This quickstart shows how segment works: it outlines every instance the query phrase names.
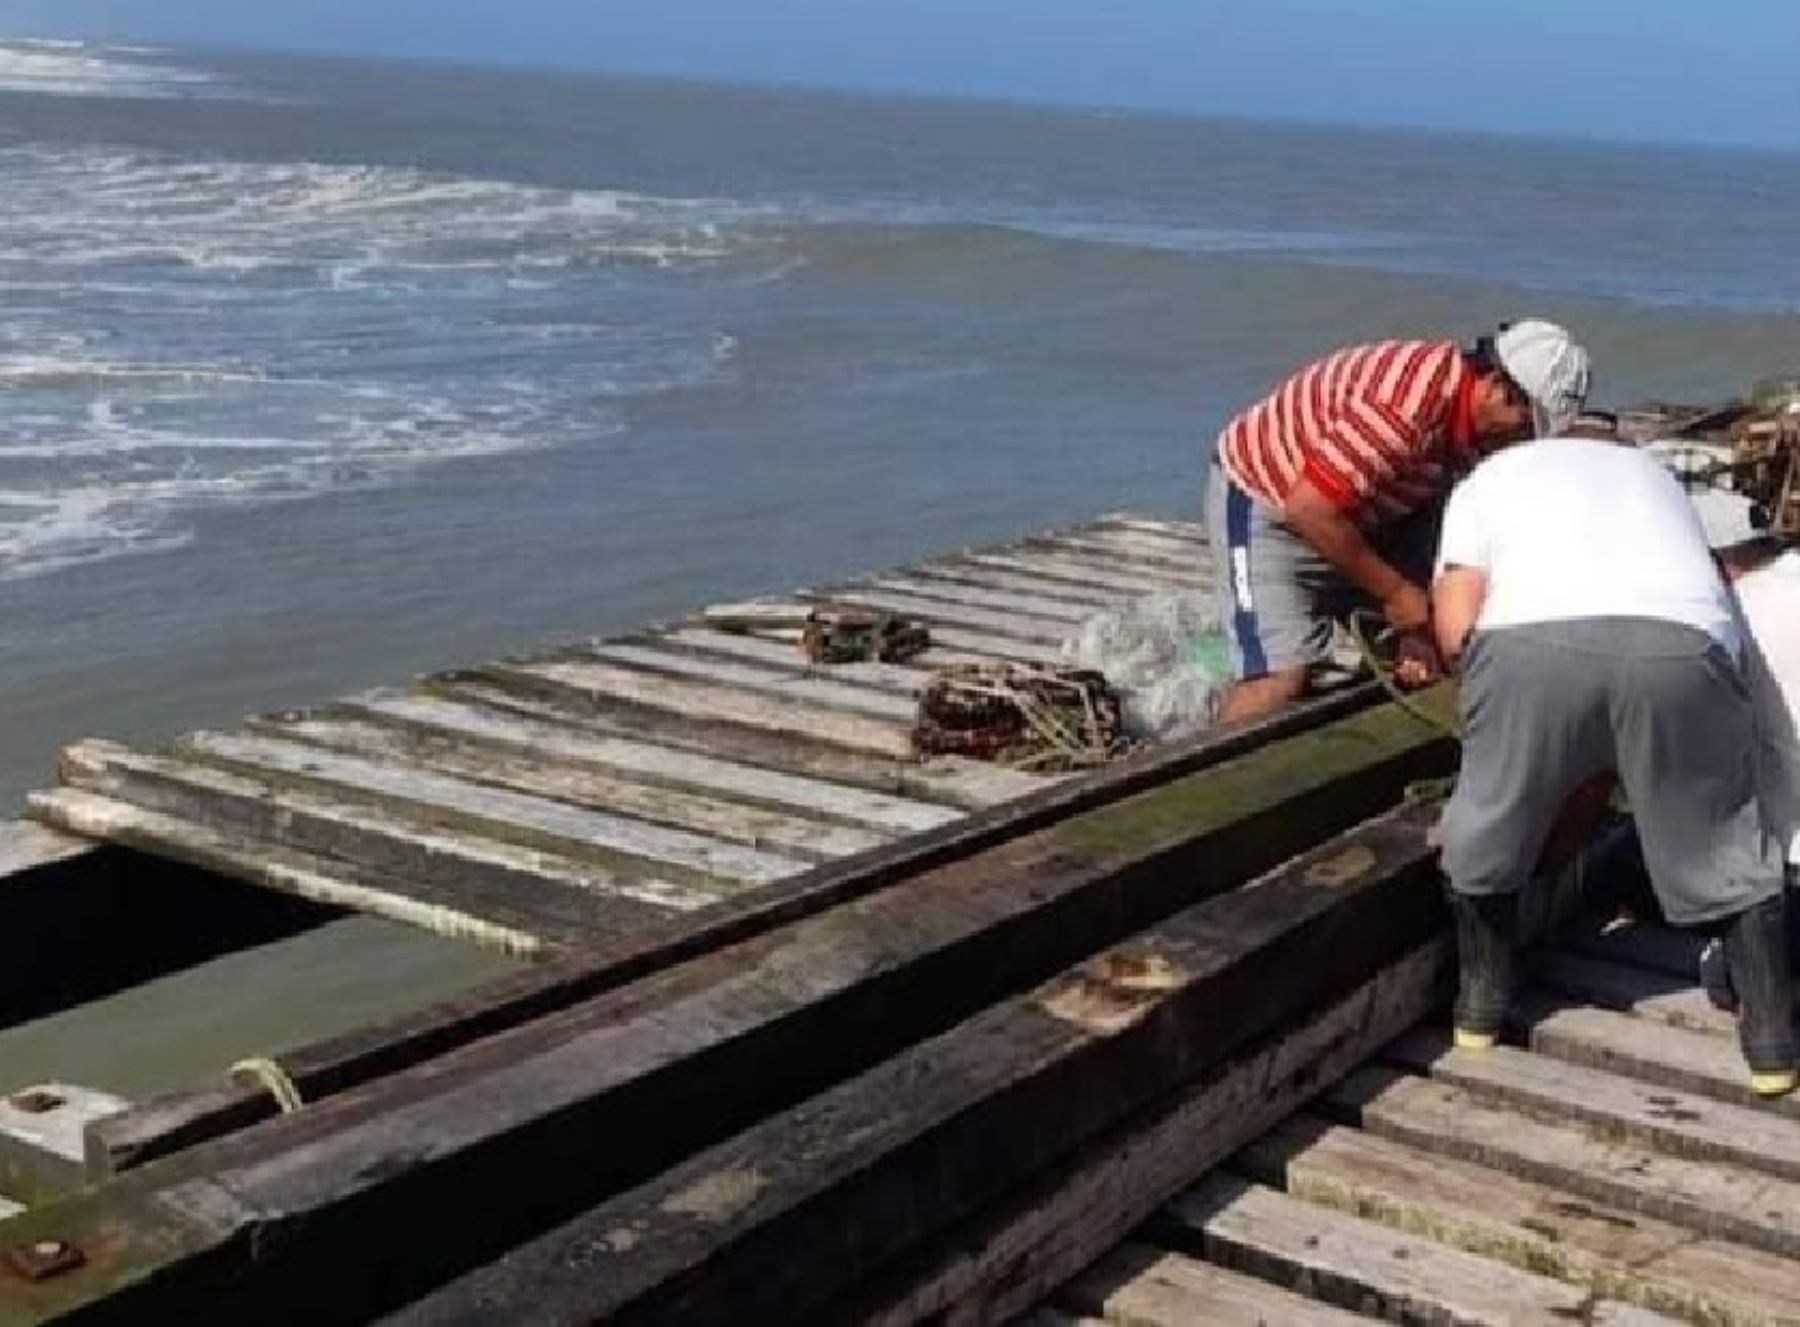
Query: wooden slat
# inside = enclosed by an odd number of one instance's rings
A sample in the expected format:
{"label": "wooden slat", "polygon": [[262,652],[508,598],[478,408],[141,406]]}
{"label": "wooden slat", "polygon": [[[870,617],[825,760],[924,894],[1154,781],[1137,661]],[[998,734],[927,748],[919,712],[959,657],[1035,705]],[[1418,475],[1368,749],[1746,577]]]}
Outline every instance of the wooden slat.
{"label": "wooden slat", "polygon": [[723,686],[802,700],[815,706],[909,723],[916,717],[916,703],[909,697],[895,695],[892,691],[811,674],[791,667],[773,669],[637,644],[598,643],[562,657],[570,662],[584,662],[590,659],[644,669]]}
{"label": "wooden slat", "polygon": [[1041,645],[1056,646],[1073,632],[1068,621],[1035,617],[958,604],[883,589],[848,587],[833,587],[804,593],[804,597],[813,602],[876,609],[918,619],[929,625],[941,624],[972,629],[986,634]]}
{"label": "wooden slat", "polygon": [[579,697],[610,698],[641,706],[787,734],[797,734],[834,745],[898,759],[910,757],[911,747],[907,724],[826,709],[795,696],[780,696],[601,662],[563,661],[499,666],[481,670],[484,678],[502,683],[515,679],[535,683],[542,688],[561,688]]}
{"label": "wooden slat", "polygon": [[618,771],[632,777],[760,805],[791,809],[808,815],[893,833],[927,830],[959,818],[962,812],[943,805],[874,792],[824,779],[814,779],[665,746],[606,735],[569,724],[553,724],[504,710],[400,692],[371,692],[342,702],[346,714],[367,714],[390,723],[412,725],[427,733],[440,733],[546,759]]}
{"label": "wooden slat", "polygon": [[1566,1284],[1315,1205],[1225,1174],[1207,1179],[1169,1205],[1169,1216],[1178,1231],[1204,1250],[1208,1259],[1284,1284],[1301,1286],[1312,1296],[1400,1321],[1452,1322],[1477,1327],[1506,1327],[1523,1323],[1553,1324],[1573,1319],[1592,1324],[1672,1324],[1675,1320],[1624,1305],[1592,1303],[1586,1292]]}
{"label": "wooden slat", "polygon": [[1349,995],[1261,1043],[1257,1048],[1056,1166],[1049,1167],[999,1205],[942,1233],[890,1271],[859,1291],[835,1320],[865,1327],[913,1327],[922,1322],[961,1327],[998,1322],[1056,1288],[1144,1221],[1164,1202],[1235,1150],[1354,1067],[1373,1047],[1441,1002],[1440,978],[1449,972],[1449,945],[1439,938],[1390,967]]}
{"label": "wooden slat", "polygon": [[42,824],[26,820],[0,822],[0,879],[71,860],[94,851],[92,840],[63,833]]}
{"label": "wooden slat", "polygon": [[1031,575],[960,560],[943,560],[908,568],[906,574],[915,579],[977,586],[1059,601],[1082,607],[1091,613],[1117,607],[1134,596],[1125,590],[1091,587],[1042,575]]}
{"label": "wooden slat", "polygon": [[1747,1070],[1734,1038],[1680,1029],[1599,1009],[1568,1006],[1559,1001],[1530,1002],[1522,1010],[1532,1048],[1556,1059],[1630,1076],[1653,1086],[1667,1087],[1800,1120],[1800,1102],[1791,1096],[1764,1100],[1750,1091]]}
{"label": "wooden slat", "polygon": [[411,741],[409,732],[374,721],[344,717],[299,717],[286,722],[256,722],[247,725],[250,732],[395,765],[408,763],[422,770],[602,811],[805,860],[822,861],[870,850],[890,840],[890,836],[710,796],[697,795],[652,782],[506,754],[489,746],[474,746],[449,740]]}
{"label": "wooden slat", "polygon": [[1209,533],[1202,522],[1171,518],[1153,519],[1137,516],[1130,513],[1108,513],[1097,520],[1097,525],[1204,543],[1209,542]]}
{"label": "wooden slat", "polygon": [[183,738],[181,750],[284,785],[293,780],[340,790],[419,820],[473,829],[490,837],[546,849],[576,860],[592,857],[604,865],[639,863],[645,871],[672,870],[682,875],[755,884],[781,879],[807,869],[804,861],[686,831],[489,786],[411,766],[344,755],[266,737],[202,732]]}
{"label": "wooden slat", "polygon": [[1057,555],[1075,554],[1127,571],[1142,567],[1162,573],[1164,579],[1197,586],[1208,584],[1213,555],[1204,549],[1174,550],[1146,549],[1102,533],[1085,533],[1077,535],[1060,535],[1031,540],[1024,547],[1034,551],[1040,550]]}
{"label": "wooden slat", "polygon": [[1568,1118],[1607,1135],[1633,1139],[1678,1155],[1733,1164],[1800,1180],[1800,1129],[1777,1116],[1503,1046],[1482,1053],[1450,1049],[1447,1037],[1435,1031],[1420,1031],[1399,1039],[1388,1052],[1396,1061],[1430,1073],[1431,1077],[1525,1110]]}
{"label": "wooden slat", "polygon": [[1438,1156],[1371,1134],[1302,1117],[1285,1123],[1248,1147],[1240,1161],[1260,1180],[1281,1186],[1296,1197],[1577,1285],[1605,1297],[1723,1327],[1749,1327],[1787,1318],[1800,1319],[1800,1264],[1723,1241],[1696,1237],[1686,1229],[1619,1208],[1572,1200],[1566,1192],[1492,1168]]}
{"label": "wooden slat", "polygon": [[1552,1122],[1483,1099],[1447,1084],[1383,1068],[1357,1071],[1328,1094],[1332,1109],[1360,1123],[1366,1130],[1436,1154],[1464,1160],[1567,1191],[1571,1195],[1651,1216],[1706,1236],[1725,1239],[1786,1257],[1800,1257],[1800,1184],[1747,1169],[1673,1155],[1628,1138],[1595,1133],[1581,1124]]}
{"label": "wooden slat", "polygon": [[967,553],[962,558],[971,564],[1055,579],[1077,585],[1136,596],[1158,591],[1184,591],[1209,594],[1210,576],[1197,577],[1124,566],[1095,557],[1091,559],[1072,551],[1022,548],[1015,550]]}
{"label": "wooden slat", "polygon": [[903,594],[1034,618],[1043,618],[1074,625],[1093,615],[1090,608],[1038,595],[989,588],[963,582],[894,574],[873,577],[865,583],[873,589],[895,591]]}
{"label": "wooden slat", "polygon": [[[1004,661],[1055,665],[1067,662],[1058,646],[1006,637],[932,621],[928,624],[934,651],[942,649],[979,657],[960,661],[983,662]],[[756,637],[780,642],[791,647],[796,646],[801,634],[798,629],[771,628],[754,632]]]}
{"label": "wooden slat", "polygon": [[[916,761],[893,751],[868,752],[816,738],[798,727],[784,727],[780,718],[761,724],[732,722],[704,710],[704,696],[658,689],[661,706],[621,700],[607,692],[499,667],[428,679],[425,686],[440,698],[465,701],[601,734],[629,738],[805,777],[835,781],[881,793],[919,797],[969,809],[1000,805],[1056,781],[989,764],[951,758]],[[692,702],[687,708],[678,703],[683,693]]]}
{"label": "wooden slat", "polygon": [[1075,1281],[1057,1297],[1060,1303],[1077,1312],[1097,1315],[1099,1319],[1126,1327],[1353,1327],[1370,1320],[1263,1282],[1184,1255],[1133,1243],[1125,1243]]}
{"label": "wooden slat", "polygon": [[1732,1013],[1716,1008],[1694,982],[1665,973],[1561,952],[1545,954],[1534,969],[1535,981],[1555,991],[1668,1026],[1729,1037],[1736,1035],[1736,1021]]}
{"label": "wooden slat", "polygon": [[1168,557],[1181,561],[1203,554],[1199,552],[1209,547],[1206,541],[1193,539],[1183,536],[1129,529],[1115,524],[1095,523],[1063,532],[1073,537],[1097,539],[1108,545],[1139,553]]}
{"label": "wooden slat", "polygon": [[121,844],[331,906],[352,909],[522,957],[536,956],[547,947],[570,944],[591,930],[594,919],[582,905],[581,893],[548,887],[482,895],[479,913],[470,910],[467,892],[452,893],[417,881],[391,882],[361,868],[266,843],[247,844],[181,819],[161,815],[138,806],[69,787],[29,795],[29,810],[49,824],[92,839]]}
{"label": "wooden slat", "polygon": [[810,664],[801,656],[795,643],[770,639],[762,635],[721,632],[703,628],[674,628],[656,640],[664,646],[747,661],[801,675],[827,679],[840,679],[912,697],[930,680],[933,669],[946,664],[984,661],[984,656],[932,647],[902,664],[874,661]]}
{"label": "wooden slat", "polygon": [[731,888],[725,881],[681,872],[622,873],[591,857],[582,859],[427,820],[409,821],[392,807],[379,808],[333,796],[325,789],[290,789],[278,797],[269,783],[224,769],[135,752],[109,743],[89,741],[69,748],[63,755],[63,776],[67,785],[143,806],[146,810],[189,821],[215,833],[268,842],[344,862],[361,864],[397,879],[453,884],[466,879],[472,888],[527,891],[548,883],[593,896],[596,923],[608,920],[600,900],[613,899],[620,905],[612,923],[641,922],[656,909],[694,909]]}

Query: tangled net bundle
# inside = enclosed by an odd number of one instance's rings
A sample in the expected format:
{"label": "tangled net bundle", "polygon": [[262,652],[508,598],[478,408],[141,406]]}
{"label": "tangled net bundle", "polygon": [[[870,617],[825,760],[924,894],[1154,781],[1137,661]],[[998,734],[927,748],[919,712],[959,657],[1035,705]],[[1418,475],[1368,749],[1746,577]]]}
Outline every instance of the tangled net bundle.
{"label": "tangled net bundle", "polygon": [[967,664],[942,668],[922,693],[912,739],[920,755],[958,755],[1044,772],[1089,768],[1109,762],[1131,747],[1124,735],[1121,700],[1102,674],[1092,670],[1006,664]]}

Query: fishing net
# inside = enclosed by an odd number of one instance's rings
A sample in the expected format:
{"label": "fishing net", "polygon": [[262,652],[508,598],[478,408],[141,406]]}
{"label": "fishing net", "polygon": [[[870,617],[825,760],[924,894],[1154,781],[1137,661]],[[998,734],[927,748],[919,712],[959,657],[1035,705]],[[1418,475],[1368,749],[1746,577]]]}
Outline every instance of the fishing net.
{"label": "fishing net", "polygon": [[801,651],[810,662],[829,664],[871,661],[900,663],[921,653],[930,645],[929,633],[925,626],[891,614],[853,610],[815,610],[807,616],[800,643]]}
{"label": "fishing net", "polygon": [[953,754],[1043,772],[1088,768],[1105,763],[1126,751],[1119,697],[1101,674],[1090,670],[1000,663],[955,665],[940,669],[923,691],[911,740],[920,755]]}

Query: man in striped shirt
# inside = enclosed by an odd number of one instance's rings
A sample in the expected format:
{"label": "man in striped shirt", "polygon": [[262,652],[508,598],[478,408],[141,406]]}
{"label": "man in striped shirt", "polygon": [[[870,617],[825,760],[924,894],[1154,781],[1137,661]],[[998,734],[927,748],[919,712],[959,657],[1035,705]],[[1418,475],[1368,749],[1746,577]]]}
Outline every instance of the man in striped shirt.
{"label": "man in striped shirt", "polygon": [[1273,711],[1303,695],[1311,669],[1329,655],[1333,620],[1361,600],[1377,608],[1400,636],[1403,678],[1416,684],[1437,676],[1427,591],[1437,515],[1454,479],[1490,450],[1563,427],[1582,407],[1590,381],[1588,355],[1562,328],[1545,321],[1511,323],[1466,349],[1450,341],[1394,341],[1348,348],[1306,367],[1230,423],[1220,436],[1209,484],[1208,521],[1219,562],[1218,596],[1239,679],[1222,704],[1221,721],[1250,719]]}

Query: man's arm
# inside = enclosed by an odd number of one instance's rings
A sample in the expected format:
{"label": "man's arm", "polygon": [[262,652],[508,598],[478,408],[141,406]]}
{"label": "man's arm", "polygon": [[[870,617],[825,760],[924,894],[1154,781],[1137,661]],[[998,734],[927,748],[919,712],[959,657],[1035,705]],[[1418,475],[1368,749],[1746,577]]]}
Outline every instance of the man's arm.
{"label": "man's arm", "polygon": [[1340,502],[1329,496],[1304,475],[1295,484],[1283,506],[1283,519],[1343,576],[1378,602],[1391,625],[1404,634],[1423,632],[1430,624],[1430,601],[1423,588],[1410,582],[1402,573],[1377,552]]}
{"label": "man's arm", "polygon": [[1480,614],[1487,592],[1487,575],[1474,567],[1448,565],[1437,577],[1432,590],[1433,619],[1439,653],[1452,668],[1458,663]]}

